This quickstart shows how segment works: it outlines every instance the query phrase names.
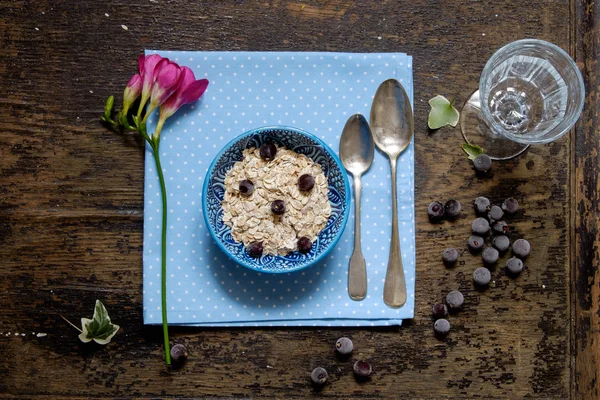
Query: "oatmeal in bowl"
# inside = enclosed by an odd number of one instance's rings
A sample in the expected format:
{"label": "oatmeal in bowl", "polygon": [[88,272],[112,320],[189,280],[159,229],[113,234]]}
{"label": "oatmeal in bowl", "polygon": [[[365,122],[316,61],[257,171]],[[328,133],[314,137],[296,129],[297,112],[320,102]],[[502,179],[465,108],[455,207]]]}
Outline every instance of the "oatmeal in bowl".
{"label": "oatmeal in bowl", "polygon": [[[292,251],[308,252],[320,233],[325,227],[331,213],[331,207],[328,197],[328,182],[320,166],[305,155],[266,142],[259,148],[252,147],[243,151],[243,159],[237,162],[227,174],[224,182],[226,190],[222,204],[223,212],[223,222],[230,227],[234,240],[243,243],[251,257],[258,257],[263,254],[272,255],[286,255]],[[261,157],[267,152],[273,157]]]}
{"label": "oatmeal in bowl", "polygon": [[350,195],[347,175],[335,153],[317,137],[295,128],[269,127],[250,131],[233,140],[219,153],[208,170],[203,189],[203,213],[209,231],[218,246],[237,263],[262,272],[291,272],[311,265],[323,258],[325,254],[335,246],[345,227],[349,213]]}

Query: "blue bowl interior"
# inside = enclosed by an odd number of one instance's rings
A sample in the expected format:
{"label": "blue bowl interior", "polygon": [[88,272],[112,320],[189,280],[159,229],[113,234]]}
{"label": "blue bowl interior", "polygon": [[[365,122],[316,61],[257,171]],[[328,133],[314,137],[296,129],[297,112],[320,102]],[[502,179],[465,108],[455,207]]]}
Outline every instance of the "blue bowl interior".
{"label": "blue bowl interior", "polygon": [[[269,273],[285,273],[299,270],[314,264],[325,256],[336,244],[343,232],[348,218],[350,203],[350,189],[346,173],[339,159],[331,149],[317,137],[299,129],[287,127],[265,127],[250,131],[234,139],[218,154],[208,170],[203,189],[203,213],[209,232],[219,247],[237,263],[257,271]],[[241,161],[243,150],[250,147],[259,147],[266,142],[271,142],[307,156],[320,165],[328,180],[329,192],[328,196],[332,209],[331,216],[310,252],[306,254],[294,252],[284,256],[274,256],[266,255],[257,259],[248,256],[242,243],[234,242],[230,229],[222,220],[223,213],[221,205],[225,192],[224,180],[227,173],[237,161]]]}

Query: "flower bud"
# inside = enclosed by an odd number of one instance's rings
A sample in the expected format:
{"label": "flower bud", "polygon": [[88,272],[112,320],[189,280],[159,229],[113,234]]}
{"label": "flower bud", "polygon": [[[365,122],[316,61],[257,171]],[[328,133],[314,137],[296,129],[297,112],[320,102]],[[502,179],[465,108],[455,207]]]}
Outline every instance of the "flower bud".
{"label": "flower bud", "polygon": [[126,115],[130,107],[133,103],[139,96],[142,90],[142,79],[139,74],[135,74],[130,80],[127,85],[124,91],[123,100],[123,109],[122,114]]}

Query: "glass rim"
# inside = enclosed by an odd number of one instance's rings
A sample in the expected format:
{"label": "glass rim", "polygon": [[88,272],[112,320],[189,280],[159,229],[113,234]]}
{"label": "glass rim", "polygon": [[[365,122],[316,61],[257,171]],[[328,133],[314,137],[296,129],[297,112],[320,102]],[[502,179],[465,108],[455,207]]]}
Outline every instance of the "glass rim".
{"label": "glass rim", "polygon": [[[548,143],[556,140],[566,134],[575,124],[582,113],[585,102],[585,85],[582,74],[573,58],[567,52],[557,45],[553,43],[538,39],[526,38],[511,42],[496,50],[488,60],[482,71],[481,76],[483,76],[490,70],[498,55],[509,50],[525,45],[534,45],[538,47],[546,48],[556,52],[561,57],[563,57],[574,72],[577,78],[577,84],[580,89],[580,101],[576,108],[575,117],[568,125],[561,127],[561,124],[545,131],[543,135],[539,138],[523,140],[522,136],[517,135],[497,128],[493,123],[488,124],[490,129],[495,133],[501,135],[519,143],[530,144],[537,144]],[[486,121],[493,121],[492,115],[487,101],[481,101],[481,109],[484,115]],[[558,134],[545,138],[546,134],[556,129],[560,130]],[[479,87],[479,92],[484,93],[482,85],[483,80],[480,76]]]}

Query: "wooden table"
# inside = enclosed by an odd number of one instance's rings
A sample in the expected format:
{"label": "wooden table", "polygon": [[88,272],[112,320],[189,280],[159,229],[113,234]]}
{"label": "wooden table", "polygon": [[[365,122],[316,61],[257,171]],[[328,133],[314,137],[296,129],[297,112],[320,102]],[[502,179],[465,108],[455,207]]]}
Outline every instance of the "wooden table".
{"label": "wooden table", "polygon": [[[474,1],[463,0],[361,1],[233,1],[193,2],[157,0],[127,1],[38,1],[4,0],[0,2],[0,380],[0,397],[45,399],[91,397],[292,397],[491,398],[595,399],[600,397],[600,310],[598,230],[599,211],[598,192],[598,144],[600,64],[600,2],[590,0]],[[142,266],[143,156],[141,142],[113,134],[98,123],[104,100],[111,94],[119,95],[136,66],[136,57],[146,48],[202,50],[401,51],[414,55],[418,275],[415,318],[398,329],[171,329],[173,340],[187,345],[191,355],[184,368],[171,373],[164,367],[160,328],[142,325]],[[551,144],[533,147],[517,160],[495,164],[491,178],[477,179],[459,146],[462,141],[458,128],[427,132],[428,99],[441,92],[461,104],[477,86],[479,74],[490,55],[505,42],[530,36],[554,42],[574,56],[586,79],[587,101],[582,119],[572,133]],[[493,271],[494,287],[481,292],[472,288],[470,273],[480,261],[464,256],[465,264],[449,270],[440,265],[440,251],[449,245],[464,249],[472,212],[468,204],[478,195],[488,195],[495,203],[511,195],[519,199],[524,210],[512,222],[516,236],[528,238],[534,250],[520,278],[509,280],[499,266]],[[60,313],[74,320],[90,315],[96,298],[102,299],[121,330],[107,347],[80,343],[75,332],[58,317]],[[453,329],[447,340],[436,340],[432,333],[431,305],[455,287],[467,295],[464,310],[451,318]],[[335,361],[332,352],[336,338],[350,335],[357,347],[356,355],[370,359],[375,371],[370,383],[355,383],[350,363]],[[425,210],[430,201],[457,197],[469,211],[457,222],[431,226]],[[317,364],[327,367],[332,381],[321,393],[310,388],[308,374]]]}

